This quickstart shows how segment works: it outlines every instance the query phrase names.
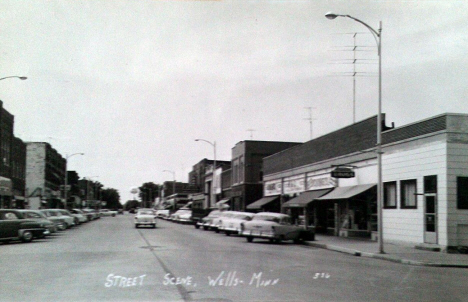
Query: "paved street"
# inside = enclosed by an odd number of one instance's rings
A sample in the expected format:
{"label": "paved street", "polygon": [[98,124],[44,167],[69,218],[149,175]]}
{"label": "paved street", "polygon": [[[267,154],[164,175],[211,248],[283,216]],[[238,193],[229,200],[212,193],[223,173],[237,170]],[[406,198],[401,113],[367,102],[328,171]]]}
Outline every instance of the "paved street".
{"label": "paved street", "polygon": [[160,220],[157,229],[134,229],[132,214],[126,214],[115,217],[106,217],[29,244],[13,243],[0,245],[1,268],[0,301],[464,301],[468,295],[466,284],[468,273],[467,269],[421,267],[405,265],[374,259],[355,257],[331,251],[287,243],[275,244],[259,240],[249,243],[243,238],[218,234]]}

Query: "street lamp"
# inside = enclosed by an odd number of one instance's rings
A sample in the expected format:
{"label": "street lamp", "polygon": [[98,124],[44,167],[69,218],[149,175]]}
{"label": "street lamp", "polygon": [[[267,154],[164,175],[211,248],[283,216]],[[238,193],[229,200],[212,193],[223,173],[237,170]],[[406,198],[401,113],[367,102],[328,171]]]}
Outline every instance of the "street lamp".
{"label": "street lamp", "polygon": [[27,78],[28,77],[20,76],[8,76],[6,77],[0,78],[0,80],[3,80],[9,78],[17,78],[21,80],[26,80]]}
{"label": "street lamp", "polygon": [[[171,193],[175,194],[176,192],[175,193],[176,181],[175,172],[170,170],[163,170],[163,172],[167,172],[172,173],[173,177],[173,192]],[[176,209],[176,200],[174,196],[174,212]]]}
{"label": "street lamp", "polygon": [[84,155],[84,153],[73,153],[75,154],[67,155],[66,154],[65,171],[65,176],[64,193],[64,200],[65,198],[64,205],[64,209],[66,209],[67,208],[68,188],[67,189],[68,183],[68,176],[67,169],[68,159],[73,156],[76,155]]}
{"label": "street lamp", "polygon": [[202,139],[195,139],[195,141],[202,141],[207,143],[213,146],[214,156],[213,163],[212,186],[212,195],[210,207],[215,205],[216,201],[216,187],[215,189],[216,181],[216,172],[215,174],[216,168],[216,141],[212,142]]}
{"label": "street lamp", "polygon": [[381,146],[382,124],[382,117],[381,119],[382,111],[382,88],[381,47],[382,21],[379,22],[379,27],[378,32],[373,28],[364,22],[360,20],[349,15],[341,15],[328,12],[325,17],[332,20],[338,17],[346,17],[351,19],[365,26],[371,33],[376,41],[377,45],[379,60],[378,76],[379,80],[378,89],[378,105],[377,128],[377,140],[376,147],[378,171],[377,196],[378,220],[378,231],[379,251],[382,255],[384,253],[383,240],[383,218],[382,189],[383,188],[382,181],[382,150]]}

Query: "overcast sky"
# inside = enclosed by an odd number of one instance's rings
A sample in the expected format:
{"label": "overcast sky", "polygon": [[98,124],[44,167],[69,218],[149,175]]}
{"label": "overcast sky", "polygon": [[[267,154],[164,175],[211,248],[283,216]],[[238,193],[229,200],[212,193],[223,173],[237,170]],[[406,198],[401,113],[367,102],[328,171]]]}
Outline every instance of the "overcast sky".
{"label": "overcast sky", "polygon": [[[118,189],[124,202],[132,197],[129,189],[150,181],[158,183],[172,179],[172,174],[162,170],[175,171],[177,181],[187,182],[191,167],[204,158],[213,159],[213,147],[206,143],[193,141],[198,137],[216,143],[218,160],[231,160],[231,148],[240,141],[251,139],[257,140],[305,142],[310,139],[309,111],[305,107],[312,107],[313,136],[318,137],[353,123],[353,77],[339,76],[354,69],[342,61],[353,57],[353,51],[340,51],[354,44],[352,33],[357,32],[356,45],[371,51],[355,52],[359,62],[376,63],[378,57],[373,38],[364,26],[348,18],[326,19],[324,15],[327,11],[354,16],[376,29],[382,20],[382,54],[383,108],[388,124],[392,122],[400,126],[447,112],[468,113],[467,91],[468,65],[468,1],[327,1],[321,0],[299,1],[227,1],[87,0],[31,1],[3,0],[0,6],[0,77],[15,75],[29,77],[26,81],[7,79],[0,82],[0,97],[6,109],[15,116],[14,135],[26,141],[47,141],[62,155],[84,152],[84,156],[74,156],[69,159],[68,170],[76,170],[82,178],[94,176],[105,186]],[[359,65],[355,67],[360,77],[356,77],[356,121],[377,115],[378,93],[377,64]]]}

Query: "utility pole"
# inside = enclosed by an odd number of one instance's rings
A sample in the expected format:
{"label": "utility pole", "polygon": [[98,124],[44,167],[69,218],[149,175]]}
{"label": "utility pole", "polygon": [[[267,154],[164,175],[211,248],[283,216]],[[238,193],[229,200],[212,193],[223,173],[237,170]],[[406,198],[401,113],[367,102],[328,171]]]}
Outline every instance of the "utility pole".
{"label": "utility pole", "polygon": [[313,120],[314,120],[312,116],[312,110],[317,108],[314,107],[305,107],[309,112],[309,117],[304,119],[309,121],[310,129],[310,140],[314,139],[313,138]]}

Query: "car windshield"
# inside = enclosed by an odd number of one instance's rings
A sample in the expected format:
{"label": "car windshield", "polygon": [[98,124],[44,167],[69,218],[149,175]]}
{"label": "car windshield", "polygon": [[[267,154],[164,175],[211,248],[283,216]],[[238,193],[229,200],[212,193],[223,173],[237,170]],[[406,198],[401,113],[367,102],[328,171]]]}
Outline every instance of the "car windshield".
{"label": "car windshield", "polygon": [[149,210],[143,211],[139,210],[141,211],[138,211],[138,214],[143,215],[153,215],[153,211]]}
{"label": "car windshield", "polygon": [[281,220],[280,217],[265,215],[256,215],[252,220],[268,221],[277,222],[275,223],[280,223]]}

